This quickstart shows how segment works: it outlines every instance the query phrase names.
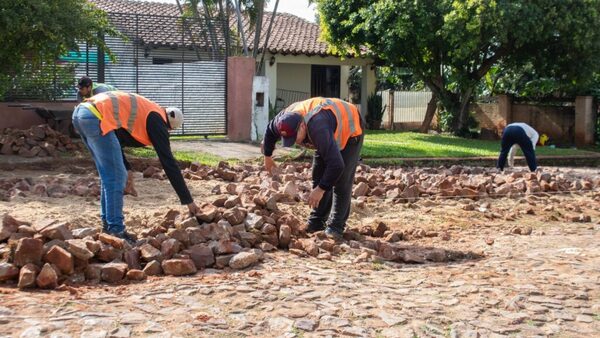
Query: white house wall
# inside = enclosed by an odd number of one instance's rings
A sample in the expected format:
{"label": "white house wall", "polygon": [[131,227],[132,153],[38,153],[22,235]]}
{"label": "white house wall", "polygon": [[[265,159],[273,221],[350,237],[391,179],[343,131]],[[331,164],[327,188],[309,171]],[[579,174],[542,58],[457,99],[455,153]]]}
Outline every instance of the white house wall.
{"label": "white house wall", "polygon": [[[265,76],[269,78],[270,85],[269,90],[269,95],[272,101],[276,98],[277,89],[282,89],[306,92],[310,94],[311,88],[311,65],[322,65],[341,66],[340,79],[340,95],[342,99],[347,99],[349,94],[347,82],[349,74],[349,70],[351,66],[361,66],[363,71],[367,74],[366,78],[362,85],[361,93],[373,93],[376,88],[375,70],[372,66],[373,61],[368,58],[350,58],[342,59],[331,56],[326,57],[316,56],[267,54],[265,57]],[[362,110],[366,109],[366,95],[361,105]],[[269,65],[270,60],[274,61],[273,65]]]}
{"label": "white house wall", "polygon": [[301,64],[279,63],[277,65],[278,69],[277,74],[277,89],[281,89],[309,93],[311,92],[311,64]]}

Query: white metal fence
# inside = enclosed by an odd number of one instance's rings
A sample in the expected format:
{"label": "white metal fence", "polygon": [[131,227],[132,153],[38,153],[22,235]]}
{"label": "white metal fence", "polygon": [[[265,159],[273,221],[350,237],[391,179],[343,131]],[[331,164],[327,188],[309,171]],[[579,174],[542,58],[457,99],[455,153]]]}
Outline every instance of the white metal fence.
{"label": "white metal fence", "polygon": [[[393,106],[394,113],[393,118],[394,123],[423,122],[428,104],[433,94],[429,91],[394,91]],[[390,90],[377,92],[382,96],[383,106],[387,107],[382,118],[384,124],[389,121],[390,103]]]}

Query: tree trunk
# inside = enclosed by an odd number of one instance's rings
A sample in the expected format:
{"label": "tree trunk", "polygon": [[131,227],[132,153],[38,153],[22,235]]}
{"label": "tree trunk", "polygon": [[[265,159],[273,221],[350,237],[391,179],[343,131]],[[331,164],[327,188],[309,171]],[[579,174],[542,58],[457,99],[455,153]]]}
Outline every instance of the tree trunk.
{"label": "tree trunk", "polygon": [[468,135],[469,131],[468,121],[469,115],[469,106],[473,90],[473,87],[469,87],[460,97],[459,108],[460,106],[458,113],[458,122],[456,127],[454,133],[460,136],[464,136]]}
{"label": "tree trunk", "polygon": [[253,58],[256,60],[258,53],[258,51],[262,29],[262,24],[264,8],[264,0],[260,0],[257,2],[258,6],[257,11],[257,15],[255,27],[255,33],[253,51]]}
{"label": "tree trunk", "polygon": [[425,117],[419,130],[420,133],[427,133],[429,130],[434,116],[436,111],[438,98],[436,93],[432,91],[432,96],[429,102],[428,103]]}
{"label": "tree trunk", "polygon": [[270,37],[272,31],[273,23],[276,18],[277,11],[279,0],[276,0],[269,25],[267,31],[261,57],[258,68],[257,67],[256,75],[260,75],[262,74],[262,70],[263,68],[265,55],[268,49],[268,45]]}
{"label": "tree trunk", "polygon": [[224,36],[225,40],[225,57],[231,56],[230,55],[230,49],[229,26],[229,14],[228,7],[225,3],[225,7],[223,4],[223,0],[218,0],[219,14],[219,18],[221,22]]}
{"label": "tree trunk", "polygon": [[248,51],[248,47],[243,28],[241,10],[240,5],[241,7],[241,2],[242,1],[238,0],[235,5],[237,20],[238,31],[240,35],[242,40],[243,52],[244,56],[248,56],[249,55]]}
{"label": "tree trunk", "polygon": [[[213,26],[213,20],[211,10],[206,2],[207,1],[202,1],[204,11],[203,15],[205,19],[205,23],[207,27],[213,48],[212,55],[213,59],[221,56],[220,47],[218,43],[216,35],[217,33]],[[199,12],[197,7],[194,12],[199,17]]]}
{"label": "tree trunk", "polygon": [[[182,17],[182,26],[183,28],[189,36],[193,46],[193,48],[196,54],[198,61],[202,60],[198,47],[198,45],[195,40],[192,30],[186,19],[183,17],[184,11],[182,6],[180,2],[180,0],[176,0],[177,5],[179,9],[180,13]],[[192,24],[193,26],[193,21]]]}
{"label": "tree trunk", "polygon": [[[445,121],[448,128],[452,133],[458,136],[464,136],[468,134],[468,121],[469,105],[475,86],[468,87],[462,95],[451,92],[431,79],[425,79],[426,85],[432,90],[433,94],[438,96],[438,100],[442,105],[445,112],[450,115],[450,121]],[[444,122],[442,118],[438,123]]]}

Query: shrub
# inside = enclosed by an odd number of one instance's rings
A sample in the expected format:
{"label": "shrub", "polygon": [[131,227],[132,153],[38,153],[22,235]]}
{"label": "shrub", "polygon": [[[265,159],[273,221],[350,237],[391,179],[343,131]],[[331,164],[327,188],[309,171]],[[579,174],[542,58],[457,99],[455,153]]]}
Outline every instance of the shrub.
{"label": "shrub", "polygon": [[367,109],[366,120],[368,129],[380,129],[381,122],[385,109],[384,105],[383,107],[382,97],[375,92],[368,97],[367,102]]}

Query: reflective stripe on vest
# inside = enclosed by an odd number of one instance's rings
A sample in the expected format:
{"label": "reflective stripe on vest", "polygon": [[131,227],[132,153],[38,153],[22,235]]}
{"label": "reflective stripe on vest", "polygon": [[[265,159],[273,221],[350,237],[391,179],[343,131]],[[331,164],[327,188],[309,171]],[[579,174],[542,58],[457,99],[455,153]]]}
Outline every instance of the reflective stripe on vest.
{"label": "reflective stripe on vest", "polygon": [[333,100],[329,98],[326,98],[319,104],[304,115],[304,122],[307,124],[312,117],[324,109],[328,109],[332,111],[336,117],[337,127],[334,133],[335,142],[340,150],[344,148],[341,147],[346,145],[344,141],[343,143],[344,114],[336,102],[340,102],[339,103],[346,114],[349,130],[349,135],[353,135],[357,132],[357,127],[352,108],[348,103],[342,100]]}
{"label": "reflective stripe on vest", "polygon": [[138,112],[137,100],[135,96],[131,94],[129,94],[129,96],[131,104],[131,109],[127,125],[127,130],[131,132],[133,129],[134,125]]}
{"label": "reflective stripe on vest", "polygon": [[350,135],[353,135],[356,131],[356,125],[354,119],[354,114],[353,114],[350,106],[344,101],[340,101],[340,102],[346,111],[349,112],[348,116],[350,131]]}
{"label": "reflective stripe on vest", "polygon": [[[136,97],[133,94],[129,93],[128,94],[130,101],[130,113],[128,118],[126,130],[130,132],[133,130],[135,121],[137,117],[138,111],[138,106]],[[122,124],[120,119],[119,110],[119,102],[117,96],[110,92],[106,92],[106,95],[109,96],[113,105],[113,116],[117,125],[117,128],[122,128]]]}
{"label": "reflective stripe on vest", "polygon": [[84,102],[79,105],[81,105],[86,108],[90,111],[101,121],[103,117],[102,116],[102,115],[92,103],[88,102]]}
{"label": "reflective stripe on vest", "polygon": [[102,114],[101,125],[102,134],[105,135],[113,130],[121,128],[127,131],[139,142],[145,145],[151,145],[152,143],[147,132],[146,126],[148,115],[153,112],[157,112],[166,124],[167,122],[167,117],[164,109],[154,102],[144,97],[130,93],[115,91],[117,92],[108,92],[99,94],[91,98],[89,102],[94,104],[96,109]]}
{"label": "reflective stripe on vest", "polygon": [[110,98],[112,105],[113,118],[114,118],[117,128],[117,129],[122,128],[122,125],[119,116],[119,111],[120,107],[119,102],[117,96],[110,92],[106,92],[105,94]]}

